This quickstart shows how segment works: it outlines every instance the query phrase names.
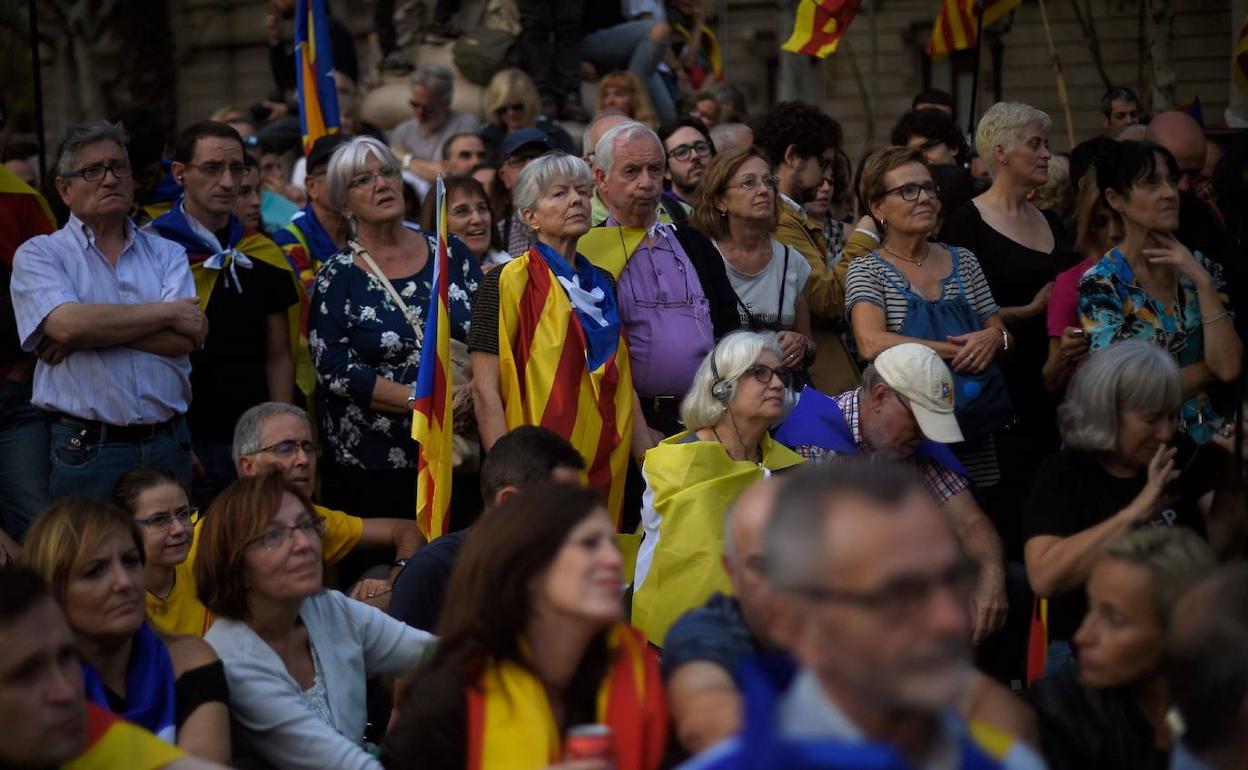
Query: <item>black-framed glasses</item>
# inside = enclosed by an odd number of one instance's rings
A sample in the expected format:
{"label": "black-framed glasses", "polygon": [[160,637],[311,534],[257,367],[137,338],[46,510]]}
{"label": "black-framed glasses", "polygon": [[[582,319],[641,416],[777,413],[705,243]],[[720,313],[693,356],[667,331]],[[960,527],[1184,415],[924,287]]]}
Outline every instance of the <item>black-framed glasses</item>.
{"label": "black-framed glasses", "polygon": [[749,193],[758,189],[760,185],[764,185],[774,191],[778,190],[778,179],[773,175],[765,175],[761,177],[757,177],[750,175],[744,178],[738,183],[725,185],[726,188],[739,188]]}
{"label": "black-framed glasses", "polygon": [[135,523],[157,532],[167,531],[175,519],[184,526],[194,526],[200,520],[200,510],[195,507],[187,507],[175,511],[159,513],[145,518],[136,518]]}
{"label": "black-framed glasses", "polygon": [[885,191],[885,196],[896,193],[901,197],[903,201],[912,202],[918,200],[921,192],[925,192],[931,198],[936,198],[940,190],[940,186],[934,182],[925,182],[923,183],[910,183],[893,188]]}
{"label": "black-framed glasses", "polygon": [[666,156],[681,161],[688,160],[694,152],[701,157],[709,157],[711,154],[711,147],[708,142],[700,140],[693,143],[685,144],[680,145],[668,151]]}
{"label": "black-framed glasses", "polygon": [[378,178],[390,182],[396,179],[400,176],[400,169],[396,166],[387,166],[375,172],[366,172],[353,177],[348,186],[350,190],[373,185]]}
{"label": "black-framed glasses", "polygon": [[285,440],[260,448],[246,454],[251,455],[263,453],[270,453],[284,458],[294,455],[297,451],[301,451],[310,456],[318,452],[318,446],[309,440]]}
{"label": "black-framed glasses", "polygon": [[313,517],[302,520],[293,526],[286,526],[274,528],[244,544],[244,548],[258,544],[271,551],[279,549],[291,541],[296,531],[300,532],[310,539],[320,537],[325,529],[325,519],[321,517]]}
{"label": "black-framed glasses", "polygon": [[781,367],[777,368],[761,363],[756,363],[749,367],[742,373],[741,377],[752,376],[759,384],[768,385],[772,380],[773,376],[778,378],[782,384],[786,387],[790,385],[792,374],[787,368]]}
{"label": "black-framed glasses", "polygon": [[201,164],[187,164],[188,168],[197,170],[201,173],[210,178],[218,178],[224,173],[228,173],[234,180],[242,179],[246,172],[246,166],[242,163],[226,163],[214,161]]}
{"label": "black-framed glasses", "polygon": [[837,603],[850,604],[869,611],[878,612],[890,620],[901,621],[914,617],[926,607],[939,589],[949,590],[960,603],[969,602],[977,587],[980,573],[979,565],[970,559],[962,558],[943,572],[934,576],[906,575],[895,578],[876,590],[859,592],[812,585],[799,586],[794,589],[799,594],[819,603]]}
{"label": "black-framed glasses", "polygon": [[92,164],[66,174],[62,175],[62,179],[80,178],[87,182],[100,182],[110,171],[117,180],[130,178],[133,173],[130,163],[126,161],[120,161],[111,163]]}

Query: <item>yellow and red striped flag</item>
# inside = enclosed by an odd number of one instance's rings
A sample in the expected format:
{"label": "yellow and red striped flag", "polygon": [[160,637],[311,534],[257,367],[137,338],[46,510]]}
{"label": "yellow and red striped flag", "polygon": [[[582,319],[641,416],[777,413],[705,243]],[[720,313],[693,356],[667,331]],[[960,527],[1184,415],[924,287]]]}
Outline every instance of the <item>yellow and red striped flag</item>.
{"label": "yellow and red striped flag", "polygon": [[782,46],[782,50],[823,58],[835,52],[848,26],[859,10],[861,0],[800,0],[792,35]]}
{"label": "yellow and red striped flag", "polygon": [[82,753],[74,759],[62,766],[62,770],[106,770],[110,768],[128,768],[132,770],[155,770],[187,756],[182,750],[147,731],[126,721],[112,712],[91,702],[86,702],[86,744]]}
{"label": "yellow and red striped flag", "polygon": [[332,74],[333,62],[327,10],[325,0],[298,0],[294,34],[300,120],[303,145],[305,156],[316,140],[325,135],[339,131],[340,122],[336,87]]}
{"label": "yellow and red striped flag", "polygon": [[437,243],[430,300],[425,322],[418,372],[413,394],[412,437],[419,443],[417,463],[417,523],[426,538],[432,540],[446,532],[451,492],[453,460],[452,370],[450,352],[449,277],[446,198],[443,178],[439,176],[436,183]]}
{"label": "yellow and red striped flag", "polygon": [[1022,0],[942,0],[940,13],[933,25],[932,35],[927,50],[928,55],[934,59],[942,58],[954,50],[963,50],[976,46],[976,33],[977,15],[983,10],[983,26],[989,26],[1020,5]]}
{"label": "yellow and red striped flag", "polygon": [[1248,16],[1245,16],[1233,53],[1233,60],[1232,64],[1233,76],[1238,89],[1244,93],[1248,93]]}

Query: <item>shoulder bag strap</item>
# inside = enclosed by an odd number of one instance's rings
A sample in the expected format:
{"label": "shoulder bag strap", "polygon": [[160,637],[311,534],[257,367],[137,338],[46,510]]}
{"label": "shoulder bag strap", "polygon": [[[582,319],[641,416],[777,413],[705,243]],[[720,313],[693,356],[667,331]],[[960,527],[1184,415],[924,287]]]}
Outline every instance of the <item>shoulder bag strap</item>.
{"label": "shoulder bag strap", "polygon": [[414,331],[418,342],[423,344],[423,330],[416,315],[410,309],[402,297],[372,258],[356,241],[351,241],[350,246],[354,255],[359,256],[367,265],[372,273],[381,283],[391,298],[400,309]]}
{"label": "shoulder bag strap", "polygon": [[783,315],[783,308],[787,285],[787,274],[790,256],[790,246],[784,243],[784,259],[780,284],[780,288],[776,320],[778,325],[782,323]]}

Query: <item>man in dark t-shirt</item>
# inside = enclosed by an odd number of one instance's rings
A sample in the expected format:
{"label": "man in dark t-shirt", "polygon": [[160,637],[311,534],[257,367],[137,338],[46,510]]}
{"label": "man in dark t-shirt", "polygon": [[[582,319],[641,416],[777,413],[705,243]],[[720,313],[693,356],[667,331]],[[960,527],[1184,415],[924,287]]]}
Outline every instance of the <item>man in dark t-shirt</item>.
{"label": "man in dark t-shirt", "polygon": [[[481,470],[481,493],[488,507],[495,506],[526,486],[547,480],[580,485],[585,462],[580,453],[564,439],[548,429],[536,426],[521,426],[498,439],[483,462]],[[408,559],[394,581],[389,610],[392,616],[418,629],[436,632],[452,569],[464,542],[471,531],[471,527],[439,536]]]}

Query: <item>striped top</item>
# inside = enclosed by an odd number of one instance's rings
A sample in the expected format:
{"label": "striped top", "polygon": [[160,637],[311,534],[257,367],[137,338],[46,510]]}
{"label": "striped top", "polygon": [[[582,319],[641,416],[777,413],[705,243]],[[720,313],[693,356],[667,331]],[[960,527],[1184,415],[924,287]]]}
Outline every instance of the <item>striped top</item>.
{"label": "striped top", "polygon": [[[900,333],[907,311],[907,297],[886,278],[906,288],[914,290],[902,271],[884,259],[877,250],[864,257],[851,262],[848,269],[846,288],[846,309],[847,315],[858,302],[868,301],[884,310],[887,330],[894,333]],[[999,311],[978,261],[972,253],[965,249],[958,249],[958,268],[967,299],[982,322]],[[958,284],[952,271],[942,281],[941,300],[952,300],[958,296]],[[953,248],[939,244],[952,252]]]}

